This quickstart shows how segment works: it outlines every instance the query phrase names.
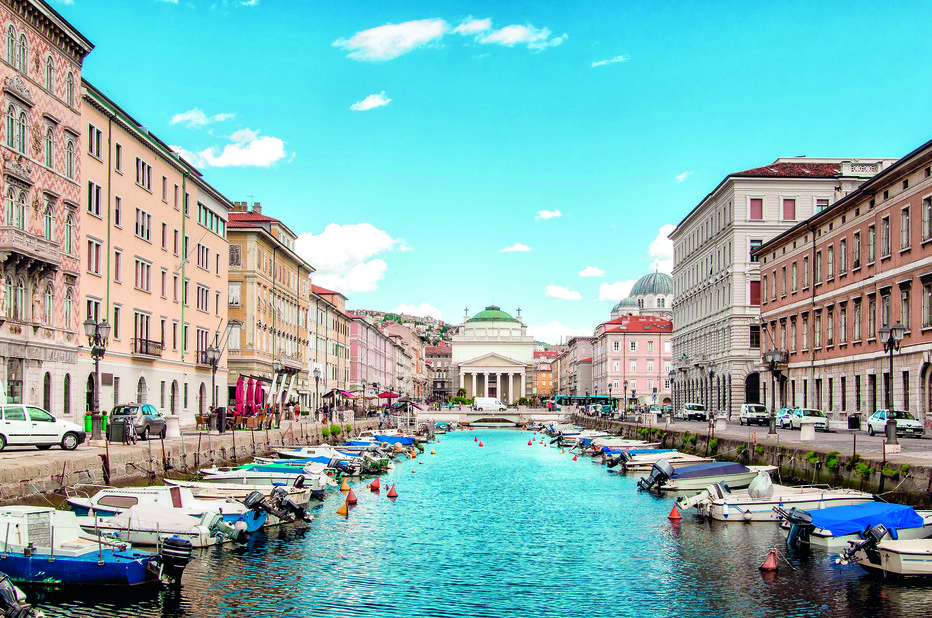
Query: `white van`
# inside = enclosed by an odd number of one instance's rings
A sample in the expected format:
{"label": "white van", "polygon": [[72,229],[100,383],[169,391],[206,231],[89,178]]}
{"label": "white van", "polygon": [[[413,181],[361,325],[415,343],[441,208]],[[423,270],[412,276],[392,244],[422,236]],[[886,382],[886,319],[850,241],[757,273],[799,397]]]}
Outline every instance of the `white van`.
{"label": "white van", "polygon": [[506,407],[502,402],[495,398],[487,397],[475,397],[473,403],[474,410],[479,411],[505,411]]}
{"label": "white van", "polygon": [[676,417],[686,420],[695,420],[708,421],[708,413],[704,405],[697,403],[685,403],[682,408],[678,412]]}

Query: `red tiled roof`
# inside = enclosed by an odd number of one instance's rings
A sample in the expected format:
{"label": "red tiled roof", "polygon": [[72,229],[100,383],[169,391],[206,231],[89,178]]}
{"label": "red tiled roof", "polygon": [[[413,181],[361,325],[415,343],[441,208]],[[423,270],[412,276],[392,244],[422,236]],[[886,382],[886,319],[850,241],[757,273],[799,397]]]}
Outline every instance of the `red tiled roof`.
{"label": "red tiled roof", "polygon": [[730,174],[730,176],[743,177],[778,177],[801,178],[833,178],[838,176],[841,172],[839,164],[831,163],[811,163],[802,161],[800,162],[780,162]]}
{"label": "red tiled roof", "polygon": [[578,362],[590,362],[592,361],[592,357],[587,357],[589,358],[583,358]]}
{"label": "red tiled roof", "polygon": [[246,212],[232,211],[228,213],[228,226],[235,226],[240,223],[244,226],[249,226],[252,224],[267,222],[280,222],[279,220],[268,216],[252,212]]}
{"label": "red tiled roof", "polygon": [[312,292],[319,294],[342,295],[338,292],[332,291],[312,284]]}
{"label": "red tiled roof", "polygon": [[668,319],[655,316],[645,315],[626,315],[603,323],[606,332],[672,332],[672,321]]}

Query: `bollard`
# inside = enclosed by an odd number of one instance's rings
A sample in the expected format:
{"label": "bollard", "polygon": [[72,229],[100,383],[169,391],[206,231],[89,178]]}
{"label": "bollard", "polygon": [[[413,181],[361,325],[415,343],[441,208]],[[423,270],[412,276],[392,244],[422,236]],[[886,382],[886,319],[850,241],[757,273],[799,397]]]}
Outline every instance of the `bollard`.
{"label": "bollard", "polygon": [[[886,424],[885,428],[886,436],[886,440],[887,444],[894,445],[898,444],[897,439],[896,431],[897,423],[895,418],[888,418]],[[888,411],[888,415],[892,413],[892,410]]]}

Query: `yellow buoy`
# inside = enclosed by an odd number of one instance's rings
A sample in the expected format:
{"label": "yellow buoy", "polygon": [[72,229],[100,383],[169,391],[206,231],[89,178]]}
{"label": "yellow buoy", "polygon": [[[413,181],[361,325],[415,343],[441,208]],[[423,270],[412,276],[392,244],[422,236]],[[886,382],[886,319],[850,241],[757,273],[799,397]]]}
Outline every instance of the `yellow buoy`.
{"label": "yellow buoy", "polygon": [[345,493],[349,491],[350,491],[350,487],[345,479],[343,479],[342,486],[341,484],[340,491]]}
{"label": "yellow buoy", "polygon": [[336,512],[337,514],[345,516],[348,516],[348,505],[345,501],[344,503]]}
{"label": "yellow buoy", "polygon": [[431,450],[430,454],[433,455],[434,455],[437,453],[433,450]]}

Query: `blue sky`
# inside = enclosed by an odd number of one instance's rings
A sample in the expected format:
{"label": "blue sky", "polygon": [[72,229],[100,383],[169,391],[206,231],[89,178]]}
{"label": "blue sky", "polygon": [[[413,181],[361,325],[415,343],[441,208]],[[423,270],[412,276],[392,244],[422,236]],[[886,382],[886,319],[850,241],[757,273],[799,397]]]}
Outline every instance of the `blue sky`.
{"label": "blue sky", "polygon": [[166,142],[185,152],[216,188],[233,201],[255,201],[299,235],[298,251],[318,269],[314,283],[345,293],[349,307],[428,313],[454,323],[492,303],[513,314],[518,307],[535,337],[553,342],[568,334],[590,333],[643,273],[673,267],[666,233],[730,172],[765,165],[780,156],[900,157],[930,138],[927,121],[932,75],[926,23],[932,11],[928,2],[507,2],[51,0],[53,6],[97,46],[84,64],[83,75]]}

